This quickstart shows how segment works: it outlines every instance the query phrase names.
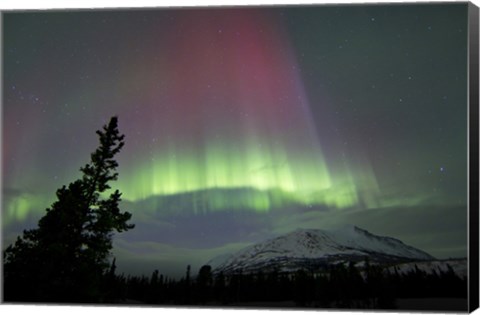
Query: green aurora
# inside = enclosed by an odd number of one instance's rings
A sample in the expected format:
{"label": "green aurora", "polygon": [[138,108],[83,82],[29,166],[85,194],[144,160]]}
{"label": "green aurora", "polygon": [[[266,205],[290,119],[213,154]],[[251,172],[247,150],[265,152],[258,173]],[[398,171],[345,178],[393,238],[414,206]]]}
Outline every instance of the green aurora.
{"label": "green aurora", "polygon": [[[136,228],[117,239],[117,253],[125,261],[124,270],[134,265],[137,258],[152,265],[169,262],[172,270],[187,263],[189,248],[199,264],[217,254],[298,228],[327,228],[344,224],[357,224],[373,232],[399,238],[440,257],[466,255],[467,154],[467,53],[467,8],[465,4],[392,6],[386,5],[214,9],[6,13],[3,20],[4,32],[3,174],[2,225],[6,245],[26,228],[33,226],[55,199],[55,190],[75,180],[97,144],[95,133],[113,114],[119,117],[119,130],[126,135],[126,145],[118,157],[120,179],[111,186],[122,191],[123,209],[132,213]],[[145,248],[140,255],[131,248]]]}

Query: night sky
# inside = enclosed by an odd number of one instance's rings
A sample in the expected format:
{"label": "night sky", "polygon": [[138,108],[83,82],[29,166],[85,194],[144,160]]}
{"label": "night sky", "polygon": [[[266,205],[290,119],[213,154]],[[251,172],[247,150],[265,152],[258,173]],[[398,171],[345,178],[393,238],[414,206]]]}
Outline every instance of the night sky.
{"label": "night sky", "polygon": [[25,228],[32,228],[55,199],[55,190],[82,176],[78,169],[87,163],[98,142],[95,132],[117,114],[120,131],[126,135],[126,145],[118,156],[120,178],[113,186],[123,193],[122,210],[132,212],[136,229],[114,236],[114,250],[119,271],[150,274],[155,268],[167,275],[182,275],[189,263],[193,273],[210,259],[253,243],[301,228],[331,229],[351,223],[376,234],[394,236],[439,258],[467,256],[467,4],[442,4],[438,5],[395,5],[287,7],[220,9],[73,11],[6,13],[3,20],[3,164],[2,227],[5,247]]}

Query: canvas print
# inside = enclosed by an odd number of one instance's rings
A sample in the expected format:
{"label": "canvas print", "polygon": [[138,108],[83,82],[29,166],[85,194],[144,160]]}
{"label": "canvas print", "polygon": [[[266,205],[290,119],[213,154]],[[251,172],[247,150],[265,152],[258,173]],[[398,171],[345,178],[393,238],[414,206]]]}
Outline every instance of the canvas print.
{"label": "canvas print", "polygon": [[478,9],[467,3],[337,5],[17,11],[3,12],[2,223],[3,303],[237,307],[297,309],[357,309],[467,311],[469,303],[469,151],[469,11]]}

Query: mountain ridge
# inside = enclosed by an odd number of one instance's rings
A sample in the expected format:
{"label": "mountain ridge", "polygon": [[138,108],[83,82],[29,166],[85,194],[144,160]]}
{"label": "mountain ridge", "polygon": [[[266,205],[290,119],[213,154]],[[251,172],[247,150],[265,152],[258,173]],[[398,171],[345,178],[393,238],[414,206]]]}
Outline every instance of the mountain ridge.
{"label": "mountain ridge", "polygon": [[254,244],[222,258],[216,257],[208,262],[216,273],[256,272],[262,270],[294,271],[301,268],[314,270],[327,267],[328,265],[351,261],[356,262],[363,261],[367,258],[374,263],[394,263],[435,260],[434,257],[423,251],[392,237],[376,235],[351,224],[335,230],[300,229]]}

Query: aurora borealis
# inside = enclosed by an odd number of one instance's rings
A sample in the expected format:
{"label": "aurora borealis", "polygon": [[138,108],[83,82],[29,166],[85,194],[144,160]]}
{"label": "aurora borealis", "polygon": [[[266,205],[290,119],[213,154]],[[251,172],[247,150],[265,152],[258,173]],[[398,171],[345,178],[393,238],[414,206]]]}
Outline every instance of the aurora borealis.
{"label": "aurora borealis", "polygon": [[118,157],[120,178],[113,186],[123,192],[123,210],[131,212],[136,228],[115,238],[115,253],[121,270],[150,273],[154,268],[181,274],[188,263],[196,268],[215,256],[297,228],[327,228],[353,223],[376,233],[396,237],[440,258],[466,256],[467,164],[467,6],[463,4],[434,5],[398,5],[293,7],[31,12],[6,13],[3,17],[3,164],[2,223],[4,246],[25,228],[33,227],[44,211],[54,200],[55,190],[81,176],[79,170],[97,145],[96,131],[114,115],[119,116],[119,130],[126,135],[126,144]]}

